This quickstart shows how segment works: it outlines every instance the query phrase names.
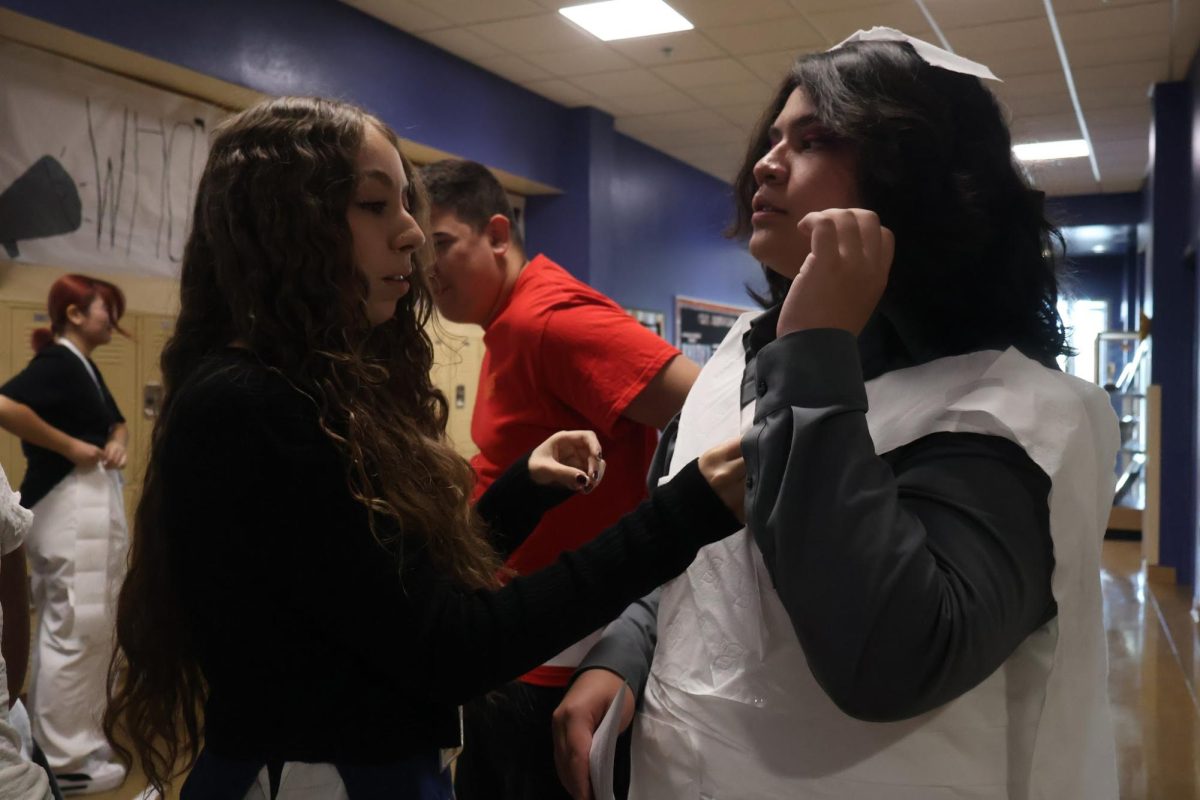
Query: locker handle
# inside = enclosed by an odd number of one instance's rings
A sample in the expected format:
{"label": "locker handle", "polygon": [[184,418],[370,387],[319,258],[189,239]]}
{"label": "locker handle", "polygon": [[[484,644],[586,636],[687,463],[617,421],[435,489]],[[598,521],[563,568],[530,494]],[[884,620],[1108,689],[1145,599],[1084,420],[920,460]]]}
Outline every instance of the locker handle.
{"label": "locker handle", "polygon": [[144,385],[143,394],[142,412],[145,419],[155,419],[161,410],[163,399],[164,389],[161,383],[152,381]]}

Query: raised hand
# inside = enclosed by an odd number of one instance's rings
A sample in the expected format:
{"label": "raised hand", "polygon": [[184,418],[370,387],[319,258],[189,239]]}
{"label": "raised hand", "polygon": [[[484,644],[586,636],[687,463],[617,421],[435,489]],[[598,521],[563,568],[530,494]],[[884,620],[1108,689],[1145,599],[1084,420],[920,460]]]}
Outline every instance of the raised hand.
{"label": "raised hand", "polygon": [[894,252],[893,232],[881,225],[877,215],[872,210],[855,209],[831,209],[807,214],[797,225],[797,233],[810,239],[810,251],[793,282],[783,303],[777,327],[777,336],[801,330],[820,328],[839,328],[858,335],[877,306],[886,286]]}
{"label": "raised hand", "polygon": [[588,493],[597,487],[604,476],[605,465],[598,439],[592,431],[560,431],[547,439],[532,452],[529,461],[530,476],[536,483],[544,485],[556,484],[572,490]]}

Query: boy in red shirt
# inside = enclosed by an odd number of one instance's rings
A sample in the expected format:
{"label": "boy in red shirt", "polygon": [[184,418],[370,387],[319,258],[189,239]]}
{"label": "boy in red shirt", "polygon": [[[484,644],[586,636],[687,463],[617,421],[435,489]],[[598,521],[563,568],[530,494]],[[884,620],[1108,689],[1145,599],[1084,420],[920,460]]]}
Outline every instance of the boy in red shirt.
{"label": "boy in red shirt", "polygon": [[[471,461],[478,476],[476,497],[510,465],[558,429],[591,429],[599,436],[608,472],[593,492],[548,512],[537,529],[508,556],[507,565],[522,574],[551,563],[562,551],[578,548],[636,506],[646,495],[644,480],[657,442],[657,433],[678,412],[699,368],[605,297],[541,254],[527,261],[505,192],[487,168],[471,161],[445,160],[420,170],[432,204],[431,228],[437,259],[432,281],[438,310],[447,320],[482,325],[486,349],[471,426],[472,439],[480,451]],[[566,796],[554,769],[550,719],[576,666],[593,641],[591,637],[466,710],[465,748],[457,768],[456,795],[461,799],[539,800]]]}

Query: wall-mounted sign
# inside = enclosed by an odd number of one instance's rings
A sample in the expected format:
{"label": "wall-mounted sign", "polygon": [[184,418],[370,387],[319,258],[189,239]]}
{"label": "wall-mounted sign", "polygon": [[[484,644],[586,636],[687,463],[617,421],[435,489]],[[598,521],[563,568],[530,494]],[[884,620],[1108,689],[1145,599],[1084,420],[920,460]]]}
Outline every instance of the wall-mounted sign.
{"label": "wall-mounted sign", "polygon": [[126,272],[177,278],[193,211],[196,188],[207,157],[209,133],[225,112],[214,106],[165,91],[45,52],[9,42],[0,42],[0,167],[0,258],[65,267],[82,271]]}
{"label": "wall-mounted sign", "polygon": [[665,314],[661,311],[633,308],[626,308],[625,310],[646,328],[662,338],[666,339],[665,322]]}
{"label": "wall-mounted sign", "polygon": [[745,312],[755,310],[749,307],[719,303],[681,296],[675,298],[676,344],[685,356],[702,366],[707,362],[740,316]]}

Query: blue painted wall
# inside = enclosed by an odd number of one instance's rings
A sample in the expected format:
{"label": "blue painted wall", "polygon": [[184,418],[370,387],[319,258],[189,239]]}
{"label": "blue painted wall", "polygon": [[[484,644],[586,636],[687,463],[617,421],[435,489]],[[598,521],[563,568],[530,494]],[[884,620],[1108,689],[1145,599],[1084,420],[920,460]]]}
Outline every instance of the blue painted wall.
{"label": "blue painted wall", "polygon": [[[1186,233],[1193,282],[1196,293],[1192,299],[1192,310],[1200,309],[1200,281],[1196,281],[1197,261],[1197,252],[1200,248],[1200,50],[1191,62],[1187,80],[1190,90],[1190,172],[1191,178],[1190,207],[1187,214]],[[1196,494],[1194,481],[1193,486],[1193,519],[1196,527],[1192,530],[1194,607],[1200,608],[1200,582],[1194,579],[1200,573],[1200,498]],[[1195,327],[1193,337],[1193,366],[1196,382],[1193,386],[1194,396],[1200,405],[1200,313],[1194,321]],[[1195,460],[1193,464],[1193,480],[1200,479],[1200,425],[1197,425],[1196,437],[1193,441]],[[1193,421],[1197,419],[1197,405],[1192,408]]]}
{"label": "blue painted wall", "polygon": [[611,245],[611,256],[593,276],[595,285],[610,296],[623,298],[626,305],[664,311],[667,315],[668,331],[674,332],[674,295],[682,295],[725,303],[754,307],[744,288],[748,281],[761,291],[765,286],[758,264],[748,255],[744,243],[727,240],[721,233],[733,216],[732,190],[728,184],[693,169],[619,133],[615,139],[612,177],[609,186],[611,211],[604,237]]}
{"label": "blue painted wall", "polygon": [[1162,386],[1162,430],[1160,563],[1175,568],[1180,583],[1193,584],[1196,566],[1197,474],[1196,409],[1197,372],[1196,287],[1194,267],[1187,266],[1184,255],[1190,237],[1195,237],[1196,225],[1190,205],[1195,179],[1191,148],[1193,132],[1192,97],[1194,86],[1182,81],[1156,84],[1153,95],[1152,163],[1146,187],[1148,233],[1145,309],[1153,320],[1152,382]]}
{"label": "blue painted wall", "polygon": [[1133,256],[1125,254],[1076,255],[1069,260],[1067,280],[1064,287],[1069,295],[1076,298],[1107,301],[1108,305],[1108,329],[1113,330],[1127,330],[1136,328],[1136,317],[1131,319],[1129,313],[1130,300],[1128,294],[1127,276],[1132,270]]}

